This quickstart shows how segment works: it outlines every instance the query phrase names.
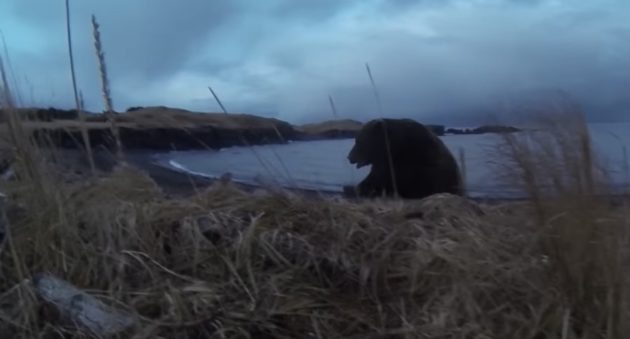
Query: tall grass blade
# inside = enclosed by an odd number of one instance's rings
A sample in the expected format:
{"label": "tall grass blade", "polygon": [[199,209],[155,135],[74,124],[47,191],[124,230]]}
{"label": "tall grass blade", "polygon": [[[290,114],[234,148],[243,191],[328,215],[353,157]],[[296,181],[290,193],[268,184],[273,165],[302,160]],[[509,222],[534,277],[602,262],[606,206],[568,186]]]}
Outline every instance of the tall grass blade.
{"label": "tall grass blade", "polygon": [[111,132],[115,145],[115,155],[118,162],[124,162],[124,157],[123,150],[118,127],[116,122],[117,116],[113,108],[112,100],[110,91],[104,52],[103,49],[100,35],[99,26],[94,15],[92,15],[92,21],[95,50],[99,68],[99,72],[101,80],[101,86],[105,109],[105,115],[110,125]]}
{"label": "tall grass blade", "polygon": [[[387,153],[391,176],[393,190],[395,195],[398,195],[398,190],[396,177],[395,170],[393,163],[390,138],[389,139],[388,131],[385,120],[382,120],[385,141],[386,145],[386,149]],[[374,80],[372,74],[370,67],[368,63],[366,63],[366,70],[368,74],[373,91],[380,117],[384,118],[381,100]]]}
{"label": "tall grass blade", "polygon": [[67,38],[68,52],[73,91],[77,112],[79,118],[82,137],[84,144],[84,149],[86,153],[91,172],[94,176],[96,173],[96,167],[94,161],[91,144],[88,133],[86,122],[85,114],[81,108],[77,85],[74,63],[74,60],[72,46],[71,21],[70,14],[70,7],[69,0],[65,0],[66,18],[66,26]]}

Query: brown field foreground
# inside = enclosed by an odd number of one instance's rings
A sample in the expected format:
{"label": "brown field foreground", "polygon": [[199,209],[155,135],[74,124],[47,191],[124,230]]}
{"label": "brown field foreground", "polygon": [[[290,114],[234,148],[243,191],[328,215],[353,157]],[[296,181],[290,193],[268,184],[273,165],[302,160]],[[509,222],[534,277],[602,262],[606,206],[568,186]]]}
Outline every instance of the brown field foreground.
{"label": "brown field foreground", "polygon": [[[0,249],[0,332],[3,338],[117,337],[130,338],[624,338],[628,329],[628,212],[624,205],[614,207],[594,195],[606,185],[597,168],[582,121],[563,122],[552,132],[531,142],[506,134],[501,164],[505,175],[528,188],[532,201],[489,206],[477,204],[457,196],[436,195],[420,201],[383,200],[352,202],[337,198],[306,198],[290,192],[246,193],[223,181],[187,198],[169,198],[141,171],[123,165],[110,174],[76,179],[44,162],[40,152],[14,127],[15,180],[2,182],[6,208],[5,236]],[[545,193],[537,188],[542,181],[551,185]],[[75,297],[72,288],[80,289],[83,294]]]}

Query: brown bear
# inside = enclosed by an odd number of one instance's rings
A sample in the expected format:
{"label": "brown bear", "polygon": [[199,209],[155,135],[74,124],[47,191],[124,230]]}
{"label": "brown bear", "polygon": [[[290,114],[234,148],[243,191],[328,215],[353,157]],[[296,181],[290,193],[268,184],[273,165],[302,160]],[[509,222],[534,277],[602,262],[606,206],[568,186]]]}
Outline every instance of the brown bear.
{"label": "brown bear", "polygon": [[372,165],[369,175],[356,187],[350,186],[343,187],[346,195],[358,195],[362,197],[395,196],[405,199],[420,199],[436,193],[447,193],[463,195],[462,181],[458,165],[453,155],[439,137],[429,130],[425,125],[410,119],[376,119],[365,124],[355,138],[355,144],[348,156],[348,160],[358,168],[368,165]]}

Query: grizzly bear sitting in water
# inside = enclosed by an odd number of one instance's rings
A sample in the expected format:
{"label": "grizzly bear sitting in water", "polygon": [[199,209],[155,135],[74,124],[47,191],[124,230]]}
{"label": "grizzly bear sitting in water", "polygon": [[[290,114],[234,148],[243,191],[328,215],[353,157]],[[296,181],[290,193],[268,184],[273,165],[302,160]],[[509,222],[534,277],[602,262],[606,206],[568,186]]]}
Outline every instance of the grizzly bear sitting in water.
{"label": "grizzly bear sitting in water", "polygon": [[463,191],[460,172],[456,160],[441,139],[422,124],[410,119],[376,119],[365,124],[355,138],[355,144],[348,156],[348,160],[358,168],[368,165],[373,165],[369,174],[357,187],[348,186],[344,187],[344,192],[348,195],[358,194],[363,197],[396,196],[407,199],[420,199],[436,193],[447,193],[463,195]]}

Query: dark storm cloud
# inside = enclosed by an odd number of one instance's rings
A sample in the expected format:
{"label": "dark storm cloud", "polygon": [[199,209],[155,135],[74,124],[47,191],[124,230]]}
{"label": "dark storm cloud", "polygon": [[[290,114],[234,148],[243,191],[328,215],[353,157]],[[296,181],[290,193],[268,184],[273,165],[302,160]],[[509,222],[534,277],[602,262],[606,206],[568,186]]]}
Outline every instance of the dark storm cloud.
{"label": "dark storm cloud", "polygon": [[273,12],[280,18],[291,20],[296,20],[305,19],[310,22],[329,19],[343,9],[362,1],[360,0],[346,0],[342,1],[338,0],[308,0],[296,1],[286,0],[276,1],[272,0],[268,2],[272,4]]}
{"label": "dark storm cloud", "polygon": [[[314,0],[295,1],[283,0],[185,1],[151,0],[92,2],[74,0],[73,5],[73,33],[80,84],[90,108],[100,110],[99,83],[91,38],[90,15],[94,13],[100,23],[116,108],[123,109],[132,105],[167,105],[205,111],[218,109],[206,87],[211,84],[229,110],[276,116],[296,122],[333,118],[327,96],[332,95],[342,117],[365,119],[380,116],[365,69],[366,61],[371,66],[382,101],[385,115],[438,121],[480,119],[489,114],[510,113],[510,108],[526,106],[535,101],[538,93],[568,92],[585,108],[593,119],[611,119],[628,116],[630,79],[630,25],[627,20],[630,4],[619,0],[586,1],[552,0]],[[72,105],[66,53],[63,2],[10,0],[0,5],[0,28],[5,33],[17,72],[31,81],[22,81],[21,90],[27,93],[30,84],[39,103]]]}
{"label": "dark storm cloud", "polygon": [[[140,76],[151,80],[155,77],[164,76],[182,67],[199,46],[204,44],[209,33],[218,26],[231,18],[235,10],[228,1],[214,2],[199,0],[187,0],[184,7],[181,2],[166,0],[115,0],[105,2],[71,1],[71,14],[73,34],[76,41],[76,52],[78,57],[88,58],[92,56],[91,24],[90,15],[95,14],[101,26],[101,34],[112,69],[118,69],[122,73]],[[23,23],[37,27],[60,47],[65,47],[65,11],[62,1],[18,1],[12,0],[8,9]]]}
{"label": "dark storm cloud", "polygon": [[[627,90],[630,77],[630,66],[626,57],[630,50],[624,42],[630,38],[624,18],[629,13],[627,5],[617,2],[600,3],[601,7],[539,2],[516,8],[507,6],[507,2],[496,1],[494,6],[469,6],[459,10],[444,8],[395,18],[399,23],[375,27],[363,26],[362,34],[366,38],[356,44],[356,53],[345,51],[356,56],[355,63],[343,65],[356,71],[350,79],[363,79],[363,83],[348,86],[348,78],[338,81],[340,90],[335,93],[335,85],[331,90],[347,114],[356,117],[373,117],[378,114],[361,61],[369,61],[375,74],[387,115],[410,116],[431,120],[459,119],[471,114],[477,115],[511,113],[509,108],[522,106],[534,100],[522,98],[536,91],[550,93],[556,90],[566,90],[586,109],[591,119],[612,119],[628,117]],[[406,18],[414,19],[415,23],[405,22]]]}

